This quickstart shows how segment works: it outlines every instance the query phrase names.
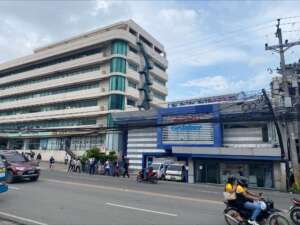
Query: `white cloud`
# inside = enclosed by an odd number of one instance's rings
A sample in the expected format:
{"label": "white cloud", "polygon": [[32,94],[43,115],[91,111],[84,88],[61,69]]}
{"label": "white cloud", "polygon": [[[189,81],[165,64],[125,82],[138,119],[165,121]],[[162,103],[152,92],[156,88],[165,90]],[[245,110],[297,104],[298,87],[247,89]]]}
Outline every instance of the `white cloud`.
{"label": "white cloud", "polygon": [[181,85],[187,88],[192,89],[191,91],[197,90],[197,96],[208,96],[238,92],[243,91],[249,91],[256,90],[264,88],[268,89],[271,81],[272,76],[270,76],[267,72],[263,72],[253,76],[249,76],[244,79],[235,80],[224,76],[218,75],[207,76],[197,79],[190,80]]}

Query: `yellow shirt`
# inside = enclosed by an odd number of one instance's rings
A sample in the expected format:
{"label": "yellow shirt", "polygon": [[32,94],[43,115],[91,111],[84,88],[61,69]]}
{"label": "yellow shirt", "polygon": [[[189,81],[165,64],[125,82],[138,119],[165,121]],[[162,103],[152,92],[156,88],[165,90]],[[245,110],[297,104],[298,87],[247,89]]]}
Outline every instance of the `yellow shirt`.
{"label": "yellow shirt", "polygon": [[232,192],[233,188],[232,184],[228,183],[227,183],[225,187],[225,191],[228,192]]}
{"label": "yellow shirt", "polygon": [[241,194],[245,192],[246,192],[246,188],[242,187],[241,185],[237,185],[236,192],[237,194]]}

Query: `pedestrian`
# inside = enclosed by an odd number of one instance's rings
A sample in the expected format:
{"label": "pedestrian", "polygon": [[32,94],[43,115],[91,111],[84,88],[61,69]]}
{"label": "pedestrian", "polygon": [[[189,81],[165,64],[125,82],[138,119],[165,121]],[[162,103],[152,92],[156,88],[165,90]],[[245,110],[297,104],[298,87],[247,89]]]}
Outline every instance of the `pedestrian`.
{"label": "pedestrian", "polygon": [[113,176],[115,176],[119,177],[120,175],[120,169],[119,162],[117,159],[114,163],[114,172]]}
{"label": "pedestrian", "polygon": [[129,163],[128,159],[125,159],[124,164],[124,170],[123,177],[127,176],[129,178],[130,177],[129,172]]}
{"label": "pedestrian", "polygon": [[104,165],[104,169],[105,169],[104,175],[110,175],[110,163],[107,159]]}
{"label": "pedestrian", "polygon": [[68,157],[67,152],[64,157],[64,162],[66,166],[68,163]]}
{"label": "pedestrian", "polygon": [[81,163],[79,159],[76,159],[75,166],[75,172],[77,172],[81,173]]}
{"label": "pedestrian", "polygon": [[38,162],[39,163],[42,159],[42,157],[40,153],[39,152],[36,158],[36,159]]}
{"label": "pedestrian", "polygon": [[71,158],[69,164],[68,168],[67,173],[74,172],[75,164],[75,162],[73,158]]}
{"label": "pedestrian", "polygon": [[35,153],[31,150],[30,152],[30,156],[31,160],[34,160]]}
{"label": "pedestrian", "polygon": [[50,169],[54,168],[55,162],[55,160],[53,156],[51,156],[49,160],[49,167]]}
{"label": "pedestrian", "polygon": [[89,173],[90,175],[94,175],[95,173],[95,169],[96,159],[94,157],[90,157],[92,158],[89,158]]}

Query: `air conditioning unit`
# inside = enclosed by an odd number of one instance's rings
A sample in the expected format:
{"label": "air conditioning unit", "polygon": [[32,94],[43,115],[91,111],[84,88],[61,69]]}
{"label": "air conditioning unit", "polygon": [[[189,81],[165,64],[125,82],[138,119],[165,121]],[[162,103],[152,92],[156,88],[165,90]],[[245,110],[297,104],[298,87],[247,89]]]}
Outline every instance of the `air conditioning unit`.
{"label": "air conditioning unit", "polygon": [[101,90],[103,91],[101,92],[106,92],[106,90],[103,86]]}
{"label": "air conditioning unit", "polygon": [[108,56],[107,52],[103,52],[103,57],[107,57]]}
{"label": "air conditioning unit", "polygon": [[101,73],[102,75],[106,75],[107,74],[106,70],[102,70]]}
{"label": "air conditioning unit", "polygon": [[101,111],[105,111],[105,107],[103,106],[101,106],[100,109]]}

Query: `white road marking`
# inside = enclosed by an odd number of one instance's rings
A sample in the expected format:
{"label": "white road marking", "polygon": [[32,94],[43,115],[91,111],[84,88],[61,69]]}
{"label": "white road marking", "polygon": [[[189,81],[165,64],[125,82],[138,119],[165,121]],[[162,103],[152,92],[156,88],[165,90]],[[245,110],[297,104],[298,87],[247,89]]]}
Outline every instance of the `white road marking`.
{"label": "white road marking", "polygon": [[128,189],[116,187],[100,185],[88,184],[79,183],[75,182],[65,181],[53,179],[41,179],[41,180],[49,182],[62,184],[81,187],[95,188],[93,189],[105,190],[123,192],[138,194],[140,194],[148,196],[160,197],[178,200],[191,201],[191,202],[208,203],[213,204],[224,205],[224,202],[220,201],[205,199],[194,198],[168,194],[165,194],[157,192],[141,191],[143,190]]}
{"label": "white road marking", "polygon": [[45,223],[44,223],[34,220],[18,216],[14,215],[9,213],[3,212],[0,211],[0,215],[4,216],[11,219],[15,219],[19,220],[23,222],[27,222],[31,224],[42,225],[49,225]]}
{"label": "white road marking", "polygon": [[8,188],[10,190],[20,190],[20,188],[12,186],[9,185]]}
{"label": "white road marking", "polygon": [[153,213],[163,215],[175,217],[179,215],[171,213],[169,213],[160,211],[156,211],[147,209],[139,208],[123,205],[112,203],[107,202],[107,203],[104,204],[106,205],[113,206],[122,208],[134,210],[139,211]]}

